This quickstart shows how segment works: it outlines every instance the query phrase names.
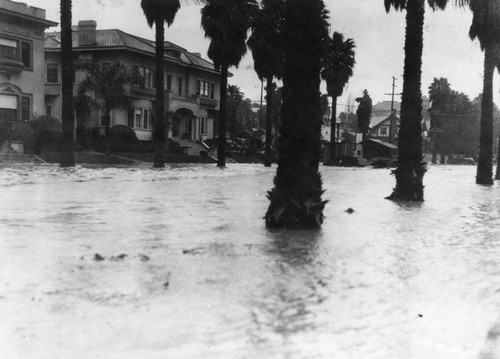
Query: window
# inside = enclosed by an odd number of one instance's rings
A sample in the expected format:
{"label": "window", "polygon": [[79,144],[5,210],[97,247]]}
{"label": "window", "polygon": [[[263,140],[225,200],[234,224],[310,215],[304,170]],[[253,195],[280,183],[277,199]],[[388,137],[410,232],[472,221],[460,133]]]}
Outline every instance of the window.
{"label": "window", "polygon": [[134,81],[133,85],[138,86],[144,88],[156,88],[156,82],[155,77],[156,71],[150,68],[141,66],[133,65],[132,72],[133,70]]}
{"label": "window", "polygon": [[141,128],[142,126],[142,118],[143,112],[142,114],[142,109],[136,109],[135,112],[135,123],[134,127],[137,128]]}
{"label": "window", "polygon": [[146,68],[144,69],[145,83],[145,87],[148,88],[152,88],[152,72],[150,68]]}
{"label": "window", "polygon": [[178,77],[178,96],[182,96],[183,94],[183,79],[182,77]]}
{"label": "window", "polygon": [[59,71],[58,64],[56,63],[47,63],[47,82],[50,83],[58,83],[59,81]]}
{"label": "window", "polygon": [[166,89],[167,91],[171,91],[172,89],[172,76],[171,74],[167,74]]}
{"label": "window", "polygon": [[31,98],[26,96],[23,96],[21,100],[21,111],[22,121],[27,122],[30,120],[31,108]]}
{"label": "window", "polygon": [[17,96],[0,94],[0,120],[17,120],[18,98]]}
{"label": "window", "polygon": [[31,42],[27,41],[19,41],[12,39],[4,38],[0,37],[0,57],[5,58],[18,59],[22,61],[23,65],[27,68],[31,68],[32,54],[32,49]]}
{"label": "window", "polygon": [[387,126],[384,126],[380,127],[380,136],[388,136],[388,128]]}
{"label": "window", "polygon": [[149,129],[150,127],[151,113],[151,109],[136,108],[135,111],[135,120],[133,126],[136,129]]}
{"label": "window", "polygon": [[201,80],[200,80],[198,81],[197,82],[197,95],[204,98],[214,99],[215,85],[214,83],[209,82]]}
{"label": "window", "polygon": [[205,135],[206,133],[206,118],[204,117],[200,117],[199,120],[200,120],[199,127],[199,131],[201,135]]}
{"label": "window", "polygon": [[46,107],[46,115],[48,116],[52,116],[52,106],[48,105]]}
{"label": "window", "polygon": [[17,41],[12,40],[3,38],[0,38],[0,57],[3,58],[8,58],[17,59]]}
{"label": "window", "polygon": [[25,41],[21,42],[21,59],[25,67],[30,68],[31,66],[31,43],[29,42],[23,42]]}

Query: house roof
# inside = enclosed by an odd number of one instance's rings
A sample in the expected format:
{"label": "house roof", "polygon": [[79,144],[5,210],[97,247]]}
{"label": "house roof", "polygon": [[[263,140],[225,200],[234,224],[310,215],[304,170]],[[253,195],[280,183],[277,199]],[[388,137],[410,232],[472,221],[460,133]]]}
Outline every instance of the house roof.
{"label": "house roof", "polygon": [[[78,29],[73,29],[72,36],[73,47],[75,51],[79,51],[93,49],[97,50],[114,49],[123,49],[148,55],[155,56],[155,44],[154,40],[150,40],[126,33],[118,29],[96,30],[96,43],[90,46],[80,46],[79,42]],[[197,54],[191,53],[185,49],[169,41],[165,41],[165,60],[179,63],[186,66],[190,66],[218,73],[212,63],[202,58]],[[60,51],[60,32],[46,33],[45,40],[45,48],[49,51]]]}
{"label": "house roof", "polygon": [[382,141],[378,139],[370,138],[368,138],[363,141],[364,142],[372,142],[376,143],[385,147],[387,147],[391,149],[398,149],[398,147],[390,143],[383,141]]}

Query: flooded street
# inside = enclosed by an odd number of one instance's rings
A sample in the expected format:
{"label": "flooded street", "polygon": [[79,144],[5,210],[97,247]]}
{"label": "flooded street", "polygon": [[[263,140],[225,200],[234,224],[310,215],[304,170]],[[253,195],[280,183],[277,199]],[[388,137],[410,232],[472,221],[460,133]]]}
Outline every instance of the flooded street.
{"label": "flooded street", "polygon": [[[398,204],[386,200],[396,182],[386,169],[321,167],[327,203],[325,223],[321,231],[268,231],[262,219],[269,203],[266,196],[277,168],[266,169],[260,165],[230,165],[223,171],[212,165],[180,165],[156,171],[148,167],[83,168],[65,169],[48,165],[13,165],[0,168],[0,358],[269,358],[290,359],[315,358],[500,359],[500,192],[498,185],[487,187],[474,185],[475,166],[431,166],[424,180],[426,203]],[[105,260],[94,260],[97,252]]]}

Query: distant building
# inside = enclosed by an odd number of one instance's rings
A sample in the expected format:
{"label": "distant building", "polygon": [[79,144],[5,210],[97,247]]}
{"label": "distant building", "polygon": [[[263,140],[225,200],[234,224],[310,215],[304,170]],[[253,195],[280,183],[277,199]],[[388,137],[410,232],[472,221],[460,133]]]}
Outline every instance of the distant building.
{"label": "distant building", "polygon": [[[127,110],[111,111],[111,126],[120,124],[128,126],[134,130],[141,141],[152,141],[152,124],[154,109],[156,88],[155,77],[155,41],[141,38],[116,29],[98,30],[96,21],[88,20],[79,22],[73,30],[73,49],[76,61],[99,63],[103,68],[117,62],[124,64],[143,78],[144,82],[132,84],[129,94],[133,106]],[[165,111],[174,113],[173,122],[168,136],[181,140],[194,141],[214,138],[219,109],[220,75],[212,63],[202,58],[199,53],[192,53],[177,45],[166,41],[164,58],[165,62]],[[45,86],[45,101],[46,113],[60,118],[61,110],[61,72],[60,49],[60,32],[46,33],[45,47],[47,80]],[[86,128],[96,128],[103,129],[101,111],[94,111]],[[84,74],[79,70],[75,75],[75,92]]]}
{"label": "distant building", "polygon": [[57,23],[46,19],[45,10],[8,0],[1,0],[0,5],[0,121],[29,121],[35,116],[45,114],[44,101],[45,68],[44,51],[44,30],[52,26],[56,27]]}

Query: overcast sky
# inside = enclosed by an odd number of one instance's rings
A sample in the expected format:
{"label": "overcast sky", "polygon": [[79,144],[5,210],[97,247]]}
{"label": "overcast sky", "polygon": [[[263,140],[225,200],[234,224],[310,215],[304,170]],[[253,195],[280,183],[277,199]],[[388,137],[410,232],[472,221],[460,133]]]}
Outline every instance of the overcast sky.
{"label": "overcast sky", "polygon": [[[404,54],[405,13],[395,12],[386,13],[382,0],[325,0],[330,13],[331,31],[338,31],[348,38],[353,38],[356,44],[356,63],[354,74],[339,101],[338,111],[343,111],[349,93],[355,98],[361,95],[363,89],[367,88],[374,102],[390,100],[390,96],[385,94],[391,92],[392,76],[396,77],[397,91],[401,92]],[[473,100],[482,90],[483,55],[477,41],[473,42],[467,37],[472,15],[468,10],[448,6],[445,11],[433,12],[427,8],[425,20],[422,88],[423,94],[427,95],[427,89],[434,77],[447,77],[453,89],[466,93]],[[116,28],[138,36],[154,39],[154,29],[149,28],[143,15],[139,0],[73,0],[73,24],[81,20],[96,19],[98,29],[107,29]],[[165,38],[193,52],[200,52],[205,59],[206,55],[209,43],[200,27],[200,6],[190,4],[185,0],[177,15],[174,24],[166,29]],[[249,51],[237,69],[230,69],[236,75],[229,80],[230,84],[239,86],[246,96],[256,101],[260,99],[260,82],[253,69],[253,61]],[[46,9],[47,19],[59,22],[59,0],[25,0],[30,5]],[[495,101],[499,96],[497,77],[495,74]]]}

